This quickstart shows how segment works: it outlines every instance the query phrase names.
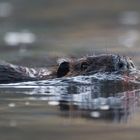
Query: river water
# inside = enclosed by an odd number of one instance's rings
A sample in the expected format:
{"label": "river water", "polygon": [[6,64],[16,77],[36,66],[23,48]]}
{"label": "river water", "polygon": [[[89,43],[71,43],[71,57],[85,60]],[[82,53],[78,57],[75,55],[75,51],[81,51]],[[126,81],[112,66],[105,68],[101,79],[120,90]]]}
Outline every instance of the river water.
{"label": "river water", "polygon": [[69,78],[63,78],[45,81],[28,82],[9,84],[0,84],[0,138],[3,140],[35,139],[34,140],[43,139],[47,140],[52,139],[79,139],[83,140],[96,138],[97,140],[102,138],[110,140],[113,139],[139,139],[140,137],[139,130],[140,132],[140,125],[139,121],[140,113],[140,97],[139,82],[132,80],[129,81],[125,78],[120,75],[112,74],[95,74],[91,76],[80,76]]}

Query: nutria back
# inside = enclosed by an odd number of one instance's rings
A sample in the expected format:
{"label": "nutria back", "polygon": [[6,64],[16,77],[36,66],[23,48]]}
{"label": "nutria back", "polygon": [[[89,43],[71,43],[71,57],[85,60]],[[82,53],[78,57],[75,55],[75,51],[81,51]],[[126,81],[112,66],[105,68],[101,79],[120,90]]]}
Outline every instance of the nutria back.
{"label": "nutria back", "polygon": [[0,83],[13,83],[18,82],[33,81],[46,79],[50,79],[49,78],[51,74],[51,72],[46,68],[31,68],[20,66],[15,65],[3,62],[1,62],[0,65]]}

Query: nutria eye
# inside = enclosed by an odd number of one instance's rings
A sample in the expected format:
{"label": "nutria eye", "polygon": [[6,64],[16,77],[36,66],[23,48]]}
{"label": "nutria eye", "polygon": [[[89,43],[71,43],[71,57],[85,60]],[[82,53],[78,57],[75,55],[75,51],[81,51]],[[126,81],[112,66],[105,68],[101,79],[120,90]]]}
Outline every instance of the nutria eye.
{"label": "nutria eye", "polygon": [[123,68],[124,64],[123,63],[119,63],[118,65],[119,69]]}
{"label": "nutria eye", "polygon": [[81,70],[86,70],[88,67],[88,63],[87,62],[83,62],[81,65]]}

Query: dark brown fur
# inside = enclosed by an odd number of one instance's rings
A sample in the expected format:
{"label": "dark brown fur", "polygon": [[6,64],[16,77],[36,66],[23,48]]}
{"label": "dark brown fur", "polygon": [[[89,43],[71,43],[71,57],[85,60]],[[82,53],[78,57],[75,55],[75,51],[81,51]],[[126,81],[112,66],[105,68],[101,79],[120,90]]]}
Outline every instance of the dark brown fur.
{"label": "dark brown fur", "polygon": [[93,56],[89,56],[79,59],[64,59],[59,62],[59,64],[53,67],[49,68],[30,68],[19,66],[14,65],[5,63],[0,64],[0,83],[5,83],[20,82],[27,81],[42,80],[49,79],[58,78],[66,76],[68,77],[72,76],[83,75],[93,74],[99,72],[114,72],[119,71],[124,72],[128,72],[133,70],[136,69],[136,68],[131,59],[127,57],[111,54],[104,54],[102,55]]}

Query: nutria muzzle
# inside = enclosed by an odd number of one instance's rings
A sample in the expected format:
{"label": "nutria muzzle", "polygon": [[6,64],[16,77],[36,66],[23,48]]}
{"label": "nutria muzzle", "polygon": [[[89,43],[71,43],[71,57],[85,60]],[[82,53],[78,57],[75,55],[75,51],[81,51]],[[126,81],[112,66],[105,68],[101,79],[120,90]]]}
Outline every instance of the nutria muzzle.
{"label": "nutria muzzle", "polygon": [[88,56],[83,58],[77,59],[65,59],[55,66],[54,67],[46,68],[30,68],[19,66],[14,65],[6,63],[1,63],[0,66],[0,83],[11,83],[29,81],[44,80],[56,78],[65,77],[70,77],[80,75],[86,75],[93,74],[99,72],[125,72],[129,73],[131,71],[136,70],[136,68],[134,64],[130,58],[118,55],[112,54],[104,54],[102,55],[92,56]]}

